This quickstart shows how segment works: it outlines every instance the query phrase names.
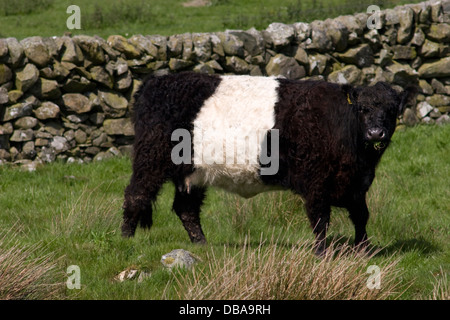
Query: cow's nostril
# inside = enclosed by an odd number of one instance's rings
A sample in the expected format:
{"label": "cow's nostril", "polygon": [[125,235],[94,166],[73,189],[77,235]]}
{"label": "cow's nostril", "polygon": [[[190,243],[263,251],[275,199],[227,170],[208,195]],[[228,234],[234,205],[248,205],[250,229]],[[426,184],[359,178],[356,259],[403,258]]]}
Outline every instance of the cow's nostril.
{"label": "cow's nostril", "polygon": [[385,130],[383,130],[379,128],[372,128],[367,131],[367,136],[368,140],[373,141],[378,141],[382,140],[385,136],[386,135],[384,131]]}

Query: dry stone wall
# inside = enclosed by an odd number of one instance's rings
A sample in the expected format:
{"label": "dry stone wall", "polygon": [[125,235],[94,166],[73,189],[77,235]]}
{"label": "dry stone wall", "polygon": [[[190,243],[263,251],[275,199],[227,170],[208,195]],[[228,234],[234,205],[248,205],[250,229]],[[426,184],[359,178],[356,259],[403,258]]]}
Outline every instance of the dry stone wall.
{"label": "dry stone wall", "polygon": [[207,73],[281,76],[293,79],[313,78],[357,85],[369,85],[379,81],[387,81],[399,87],[415,82],[421,89],[415,106],[406,110],[399,125],[413,125],[420,122],[433,123],[450,123],[450,0],[425,2],[381,11],[377,16],[376,29],[368,28],[368,19],[376,17],[365,13],[306,23],[285,24],[273,23],[264,30],[230,30],[214,33],[187,33],[170,36],[148,35],[135,35],[129,38],[113,34],[106,40],[96,36],[84,36],[43,38],[38,36],[19,40],[12,38],[0,39],[0,162],[13,162],[29,165],[32,169],[34,164],[59,159],[70,162],[98,160],[130,152],[134,133],[130,117],[132,97],[147,74],[159,75],[190,70]]}

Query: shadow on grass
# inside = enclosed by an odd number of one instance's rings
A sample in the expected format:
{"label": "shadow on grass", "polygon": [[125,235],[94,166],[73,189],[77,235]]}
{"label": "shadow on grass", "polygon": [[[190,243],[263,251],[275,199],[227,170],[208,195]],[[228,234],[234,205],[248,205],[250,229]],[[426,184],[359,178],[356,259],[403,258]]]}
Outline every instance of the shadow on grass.
{"label": "shadow on grass", "polygon": [[[425,255],[429,255],[440,251],[439,247],[433,244],[429,241],[420,237],[421,238],[405,239],[399,239],[394,241],[390,244],[383,247],[370,242],[366,250],[368,254],[376,253],[374,256],[391,256],[395,254],[401,253],[416,252]],[[327,245],[331,246],[339,251],[339,247],[347,246],[352,247],[354,242],[354,238],[350,236],[334,235],[327,238]]]}
{"label": "shadow on grass", "polygon": [[379,247],[379,255],[388,256],[397,253],[417,252],[424,255],[429,255],[436,252],[441,251],[438,247],[427,240],[422,238],[414,238],[412,239],[400,239],[385,247]]}

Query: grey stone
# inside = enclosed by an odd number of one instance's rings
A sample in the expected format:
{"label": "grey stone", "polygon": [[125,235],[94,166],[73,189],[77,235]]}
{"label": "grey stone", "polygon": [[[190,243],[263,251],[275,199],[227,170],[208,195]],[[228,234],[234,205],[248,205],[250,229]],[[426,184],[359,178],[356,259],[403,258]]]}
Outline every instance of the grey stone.
{"label": "grey stone", "polygon": [[421,80],[423,79],[419,80],[419,87],[421,88],[421,92],[424,94],[428,95],[432,95],[433,93],[433,89],[431,85],[425,80]]}
{"label": "grey stone", "polygon": [[419,121],[419,120],[412,109],[411,108],[407,108],[403,114],[403,123],[408,126],[413,126],[420,122]]}
{"label": "grey stone", "polygon": [[[18,101],[16,100],[12,100],[7,89],[3,87],[0,87],[0,105],[8,103],[10,100],[12,103],[16,103]],[[17,91],[20,92],[22,91]],[[20,95],[21,96],[23,93]]]}
{"label": "grey stone", "polygon": [[223,50],[224,54],[228,56],[236,56],[242,58],[244,57],[244,42],[235,35],[229,32],[220,32],[222,33],[217,33],[217,35],[220,40]]}
{"label": "grey stone", "polygon": [[[182,35],[176,34],[178,35],[173,35],[169,37],[167,42],[168,50],[169,57],[174,57],[178,58],[182,56],[181,55],[183,51],[183,39]],[[156,50],[158,49],[155,46]]]}
{"label": "grey stone", "polygon": [[68,78],[66,82],[64,84],[62,88],[65,92],[70,93],[81,93],[95,89],[95,84],[93,83],[83,76],[75,75],[75,76]]}
{"label": "grey stone", "polygon": [[124,270],[114,277],[114,281],[119,282],[137,280],[138,283],[140,283],[147,279],[151,277],[151,273],[143,270],[140,270],[133,266],[128,268]]}
{"label": "grey stone", "polygon": [[15,121],[14,126],[15,128],[24,129],[31,129],[35,127],[38,123],[38,120],[35,118],[28,116],[24,116],[26,117],[19,118],[19,119]]}
{"label": "grey stone", "polygon": [[4,135],[8,135],[12,134],[14,129],[13,130],[13,125],[10,123],[8,122],[1,125],[0,126],[0,136]]}
{"label": "grey stone", "polygon": [[56,154],[59,154],[69,150],[70,147],[66,138],[62,136],[55,136],[50,144],[50,147],[54,150]]}
{"label": "grey stone", "polygon": [[58,118],[60,114],[60,110],[59,106],[52,102],[47,101],[40,104],[42,105],[35,110],[34,109],[34,114],[38,119],[43,120]]}
{"label": "grey stone", "polygon": [[48,80],[44,78],[39,78],[32,92],[39,98],[42,99],[55,100],[57,99],[61,96],[61,92],[59,88],[58,82],[54,80]]}
{"label": "grey stone", "polygon": [[38,154],[38,156],[43,162],[50,163],[56,160],[56,154],[54,149],[50,147],[44,146]]}
{"label": "grey stone", "polygon": [[435,94],[426,98],[426,102],[435,107],[445,106],[449,106],[450,104],[450,97],[446,95],[439,94]]}
{"label": "grey stone", "polygon": [[182,70],[192,66],[194,63],[191,61],[180,59],[175,58],[171,58],[169,62],[169,68],[174,71]]}
{"label": "grey stone", "polygon": [[299,63],[303,65],[307,65],[309,62],[308,56],[307,52],[302,48],[300,47],[299,46],[295,52],[294,59],[298,61]]}
{"label": "grey stone", "polygon": [[409,85],[418,81],[418,73],[407,64],[403,64],[395,62],[386,67],[389,82],[397,84],[403,86]]}
{"label": "grey stone", "polygon": [[84,57],[83,53],[78,45],[72,38],[66,36],[61,38],[62,40],[63,38],[65,50],[61,59],[61,61],[70,62],[78,65],[82,63],[84,59]]}
{"label": "grey stone", "polygon": [[176,249],[163,255],[161,259],[161,262],[166,268],[171,269],[175,267],[186,268],[190,268],[200,260],[199,258],[195,256],[191,253],[183,249]]}
{"label": "grey stone", "polygon": [[17,129],[16,131],[15,129],[10,139],[10,141],[15,142],[19,142],[30,141],[34,139],[34,133],[32,129],[27,129],[23,130],[21,129]]}
{"label": "grey stone", "polygon": [[106,119],[103,124],[104,129],[107,134],[110,135],[118,135],[133,136],[134,134],[134,127],[132,123],[130,118],[124,118],[120,119]]}
{"label": "grey stone", "polygon": [[159,35],[150,35],[146,37],[151,41],[152,44],[156,46],[158,50],[157,55],[155,58],[159,60],[163,61],[167,60],[167,37]]}
{"label": "grey stone", "polygon": [[440,81],[436,79],[432,79],[431,81],[431,85],[434,90],[435,93],[440,94],[447,94],[447,91],[444,85]]}
{"label": "grey stone", "polygon": [[48,65],[51,61],[51,57],[45,44],[42,37],[37,36],[23,39],[20,43],[27,58],[33,63],[40,67],[44,67]]}
{"label": "grey stone", "polygon": [[64,131],[64,129],[59,122],[53,121],[49,121],[51,122],[46,122],[45,126],[43,128],[46,132],[50,133],[50,136],[46,135],[48,136],[45,137],[52,138],[52,136],[62,136]]}
{"label": "grey stone", "polygon": [[23,103],[20,103],[16,104],[6,108],[3,116],[3,120],[4,122],[22,117],[31,115],[32,113],[33,108],[31,104]]}
{"label": "grey stone", "polygon": [[76,113],[85,113],[90,112],[92,108],[92,104],[87,97],[81,94],[77,93],[67,93],[62,96],[63,101],[65,106],[68,111]]}
{"label": "grey stone", "polygon": [[103,64],[106,60],[103,49],[102,50],[101,42],[97,39],[93,37],[82,35],[78,35],[73,38],[73,40],[81,49],[84,53],[87,59],[91,60],[95,64]]}
{"label": "grey stone", "polygon": [[153,58],[157,58],[158,56],[158,48],[149,38],[142,35],[134,35],[127,41],[133,45],[141,52],[143,52],[149,55]]}
{"label": "grey stone", "polygon": [[422,101],[424,102],[419,102],[416,107],[416,114],[419,119],[422,119],[428,115],[433,109],[433,108],[428,102]]}
{"label": "grey stone", "polygon": [[120,75],[115,78],[114,88],[122,92],[128,90],[132,84],[132,74],[128,69],[126,72]]}
{"label": "grey stone", "polygon": [[393,59],[409,60],[413,60],[417,55],[416,49],[415,48],[411,46],[395,45],[392,49],[394,54]]}
{"label": "grey stone", "polygon": [[24,52],[22,46],[18,41],[16,38],[7,38],[6,41],[8,47],[9,55],[9,60],[10,64],[14,67],[19,67],[24,57]]}
{"label": "grey stone", "polygon": [[362,21],[361,21],[354,16],[350,15],[343,15],[345,16],[340,16],[334,19],[335,20],[343,24],[350,34],[350,33],[354,33],[357,39],[359,37],[363,34],[363,32],[366,27],[366,22]]}
{"label": "grey stone", "polygon": [[344,84],[361,85],[362,83],[362,77],[363,73],[360,69],[353,65],[348,65],[339,70],[333,72],[328,76],[328,80],[335,83]]}
{"label": "grey stone", "polygon": [[333,49],[333,42],[331,38],[327,33],[328,25],[323,21],[314,21],[310,24],[311,28],[311,38],[312,42],[308,46],[307,48],[316,50],[320,52],[325,52]]}
{"label": "grey stone", "polygon": [[420,49],[420,55],[426,58],[430,58],[437,57],[439,56],[442,49],[442,45],[439,43],[431,41],[427,39],[426,38],[423,44]]}
{"label": "grey stone", "polygon": [[26,141],[22,147],[22,153],[26,159],[33,159],[36,155],[35,147],[35,143],[32,141]]}
{"label": "grey stone", "polygon": [[339,52],[347,49],[349,32],[347,28],[342,21],[335,19],[327,19],[325,22],[327,26],[326,32],[327,36],[331,39],[334,49]]}
{"label": "grey stone", "polygon": [[447,43],[447,45],[450,41],[450,25],[448,24],[441,23],[439,24],[432,24],[429,29],[427,33],[427,38],[428,38],[434,41],[442,43]]}
{"label": "grey stone", "polygon": [[16,78],[15,82],[16,86],[17,89],[23,91],[21,92],[25,92],[28,90],[38,81],[39,77],[39,72],[35,65],[30,63],[23,67],[23,68],[16,71]]}
{"label": "grey stone", "polygon": [[422,46],[425,40],[425,35],[421,28],[420,27],[416,27],[413,37],[411,41],[411,44],[417,46]]}
{"label": "grey stone", "polygon": [[295,34],[295,29],[293,25],[289,25],[281,23],[272,23],[264,30],[269,36],[274,47],[277,48],[289,45],[294,38]]}
{"label": "grey stone", "polygon": [[89,117],[87,114],[71,114],[67,116],[67,120],[68,120],[73,123],[81,123],[86,121]]}
{"label": "grey stone", "polygon": [[299,43],[305,40],[310,37],[311,29],[310,30],[310,25],[307,23],[301,22],[297,22],[299,23],[294,23],[293,26],[295,30],[296,35],[296,39]]}
{"label": "grey stone", "polygon": [[210,60],[211,56],[212,46],[210,36],[206,33],[193,33],[192,36],[192,40],[194,47],[194,51],[197,61],[205,62],[209,60]]}
{"label": "grey stone", "polygon": [[99,66],[95,66],[90,69],[90,74],[93,80],[111,89],[114,87],[114,80],[113,78],[103,67]]}
{"label": "grey stone", "polygon": [[5,64],[0,64],[0,85],[1,85],[8,82],[12,79],[13,75],[13,74],[10,68]]}
{"label": "grey stone", "polygon": [[450,76],[450,57],[445,57],[447,58],[442,58],[442,59],[435,62],[425,63],[419,68],[418,72],[420,77],[423,78],[437,78],[446,77]]}
{"label": "grey stone", "polygon": [[209,74],[213,74],[215,73],[213,68],[209,65],[204,63],[200,63],[194,67],[193,70],[195,72]]}
{"label": "grey stone", "polygon": [[112,35],[108,37],[107,41],[110,46],[114,49],[125,54],[125,56],[129,59],[135,59],[140,57],[142,53],[139,49],[132,44],[125,38],[123,36],[117,35]]}
{"label": "grey stone", "polygon": [[398,10],[399,24],[399,26],[397,34],[397,42],[400,44],[404,44],[408,42],[411,38],[413,29],[414,13],[412,9],[407,7],[403,7],[403,8]]}
{"label": "grey stone", "polygon": [[436,120],[436,124],[442,125],[443,124],[449,124],[450,122],[450,116],[446,114],[445,114],[441,116]]}
{"label": "grey stone", "polygon": [[367,67],[373,64],[374,60],[373,56],[373,52],[371,48],[368,44],[362,44],[355,48],[349,49],[343,53],[336,53],[338,59],[345,63],[357,65],[359,68]]}
{"label": "grey stone", "polygon": [[298,79],[303,78],[306,74],[305,68],[297,63],[295,59],[291,57],[288,57],[282,54],[277,54],[276,56],[272,57],[266,67],[266,71],[269,76],[281,76],[285,77],[289,79]]}
{"label": "grey stone", "polygon": [[78,144],[83,144],[85,143],[87,139],[87,135],[83,130],[79,129],[75,131],[74,136],[75,139]]}
{"label": "grey stone", "polygon": [[104,112],[108,115],[114,118],[118,118],[124,116],[127,110],[128,102],[125,97],[118,93],[111,91],[99,91],[100,104]]}
{"label": "grey stone", "polygon": [[309,54],[308,58],[309,60],[309,75],[313,76],[316,75],[322,75],[325,70],[327,66],[328,61],[328,57],[326,55],[318,54]]}
{"label": "grey stone", "polygon": [[236,74],[246,74],[250,72],[250,67],[246,61],[242,59],[237,56],[227,56],[226,59],[225,66],[224,66],[227,71],[232,72]]}
{"label": "grey stone", "polygon": [[105,160],[114,157],[114,155],[112,153],[108,152],[100,152],[95,155],[93,160],[96,162]]}

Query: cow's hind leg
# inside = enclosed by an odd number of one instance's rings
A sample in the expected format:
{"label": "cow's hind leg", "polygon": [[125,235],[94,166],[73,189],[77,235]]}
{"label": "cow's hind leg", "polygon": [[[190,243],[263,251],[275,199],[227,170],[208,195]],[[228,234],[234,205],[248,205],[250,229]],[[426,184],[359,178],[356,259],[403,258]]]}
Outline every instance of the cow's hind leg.
{"label": "cow's hind leg", "polygon": [[172,170],[170,158],[170,143],[164,143],[166,140],[164,127],[160,125],[154,125],[139,135],[139,141],[136,141],[134,147],[133,172],[130,183],[125,190],[125,198],[123,206],[124,211],[122,229],[122,235],[126,237],[130,237],[134,235],[139,222],[143,228],[150,228],[152,225],[152,206],[162,186],[168,179]]}
{"label": "cow's hind leg", "polygon": [[125,190],[125,200],[123,206],[124,211],[123,215],[122,234],[125,237],[129,237],[134,236],[136,229],[140,221],[141,227],[149,229],[152,225],[152,206],[163,183],[164,183],[164,179],[157,179],[153,178],[151,182],[143,183],[138,181],[134,174],[129,185]]}
{"label": "cow's hind leg", "polygon": [[205,189],[200,187],[192,186],[187,190],[183,190],[183,188],[176,188],[174,201],[173,205],[173,209],[180,219],[190,238],[191,242],[196,243],[206,243],[206,239],[203,233],[200,222],[200,209],[205,197]]}

